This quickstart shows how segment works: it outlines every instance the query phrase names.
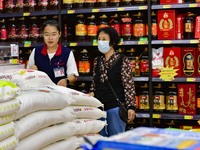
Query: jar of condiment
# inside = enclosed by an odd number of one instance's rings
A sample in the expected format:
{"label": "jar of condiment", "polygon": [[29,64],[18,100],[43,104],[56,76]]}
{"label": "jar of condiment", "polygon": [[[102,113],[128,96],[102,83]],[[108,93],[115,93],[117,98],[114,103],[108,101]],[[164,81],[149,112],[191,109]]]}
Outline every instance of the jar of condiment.
{"label": "jar of condiment", "polygon": [[194,31],[195,27],[194,29],[195,23],[195,14],[194,14],[190,12],[189,11],[184,19],[184,39],[193,39],[194,37]]}
{"label": "jar of condiment", "polygon": [[95,16],[96,15],[90,15],[92,16],[88,17],[87,32],[87,40],[89,41],[93,41],[91,40],[97,39],[97,35],[98,27],[97,22]]}
{"label": "jar of condiment", "polygon": [[84,16],[83,14],[79,14],[81,15],[77,15],[77,21],[75,27],[75,31],[76,39],[79,41],[85,41],[86,39],[87,31],[87,27]]}
{"label": "jar of condiment", "polygon": [[114,28],[118,33],[119,36],[121,36],[121,21],[119,17],[118,18],[118,14],[113,14],[115,15],[110,16],[110,23],[109,21],[110,26]]}
{"label": "jar of condiment", "polygon": [[133,31],[132,19],[129,15],[129,13],[125,13],[127,14],[121,16],[121,33],[123,40],[131,40]]}

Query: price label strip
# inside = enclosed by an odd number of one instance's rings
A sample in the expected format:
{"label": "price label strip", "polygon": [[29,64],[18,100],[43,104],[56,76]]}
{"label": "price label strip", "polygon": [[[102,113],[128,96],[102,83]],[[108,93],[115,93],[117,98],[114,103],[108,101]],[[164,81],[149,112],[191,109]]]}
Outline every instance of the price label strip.
{"label": "price label strip", "polygon": [[77,46],[78,44],[74,42],[72,42],[68,45],[71,46]]}
{"label": "price label strip", "polygon": [[161,115],[159,114],[153,114],[153,118],[157,119],[161,118]]}
{"label": "price label strip", "polygon": [[187,120],[192,120],[193,118],[193,116],[189,115],[184,115],[184,119]]}

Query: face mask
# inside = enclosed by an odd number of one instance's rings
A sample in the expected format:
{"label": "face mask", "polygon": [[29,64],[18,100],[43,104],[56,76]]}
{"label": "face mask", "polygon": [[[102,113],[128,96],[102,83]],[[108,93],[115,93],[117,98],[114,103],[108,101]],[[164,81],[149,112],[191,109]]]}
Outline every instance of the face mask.
{"label": "face mask", "polygon": [[100,41],[102,40],[98,41],[98,48],[100,52],[104,54],[108,52],[110,49],[109,41]]}

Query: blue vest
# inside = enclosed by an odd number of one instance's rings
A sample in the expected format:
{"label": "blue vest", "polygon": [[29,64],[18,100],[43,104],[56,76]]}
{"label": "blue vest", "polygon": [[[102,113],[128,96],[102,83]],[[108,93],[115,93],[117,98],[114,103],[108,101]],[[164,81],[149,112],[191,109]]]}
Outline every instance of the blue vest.
{"label": "blue vest", "polygon": [[[71,50],[68,48],[61,45],[60,53],[57,54],[57,51],[56,53],[51,60],[50,60],[48,55],[46,51],[46,49],[44,49],[44,46],[39,47],[35,49],[35,54],[34,61],[35,59],[35,64],[38,68],[39,71],[42,71],[46,73],[55,84],[57,84],[59,80],[60,80],[67,77],[66,72],[67,69],[66,66],[70,52]],[[54,73],[54,69],[59,67],[63,67],[64,69],[64,76],[62,77],[55,77]]]}

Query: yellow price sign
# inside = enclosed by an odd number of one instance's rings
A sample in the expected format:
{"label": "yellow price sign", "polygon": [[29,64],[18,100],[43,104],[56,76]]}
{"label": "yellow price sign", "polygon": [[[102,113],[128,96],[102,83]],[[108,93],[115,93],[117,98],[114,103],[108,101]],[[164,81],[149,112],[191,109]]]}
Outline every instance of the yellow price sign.
{"label": "yellow price sign", "polygon": [[193,3],[195,4],[189,4],[189,7],[197,7],[199,5],[197,4]]}
{"label": "yellow price sign", "polygon": [[190,40],[189,42],[190,44],[194,44],[199,43],[199,40]]}
{"label": "yellow price sign", "polygon": [[123,7],[119,8],[117,8],[117,11],[124,11],[126,9]]}
{"label": "yellow price sign", "polygon": [[143,10],[147,9],[147,6],[139,6],[138,8],[139,10]]}
{"label": "yellow price sign", "polygon": [[178,74],[175,72],[179,70],[177,69],[172,68],[174,67],[167,67],[169,66],[161,68],[161,72],[158,74],[160,75],[160,79],[162,79],[164,81],[173,81],[175,76]]}
{"label": "yellow price sign", "polygon": [[30,12],[26,12],[22,14],[24,15],[22,16],[30,16]]}
{"label": "yellow price sign", "polygon": [[138,41],[138,45],[142,45],[147,44],[147,41]]}
{"label": "yellow price sign", "polygon": [[11,62],[11,64],[18,64],[18,59],[12,59]]}
{"label": "yellow price sign", "polygon": [[153,118],[157,119],[161,118],[161,115],[159,114],[153,114]]}
{"label": "yellow price sign", "polygon": [[92,12],[96,13],[94,12],[100,12],[100,9],[92,9]]}
{"label": "yellow price sign", "polygon": [[163,44],[172,44],[172,41],[170,40],[165,40],[164,39]]}
{"label": "yellow price sign", "polygon": [[70,46],[77,46],[77,43],[72,42],[71,44],[70,42]]}
{"label": "yellow price sign", "polygon": [[193,118],[193,116],[189,115],[184,115],[184,119],[188,120],[192,120]]}
{"label": "yellow price sign", "polygon": [[173,6],[169,5],[163,5],[163,8],[167,9],[165,8],[171,8]]}
{"label": "yellow price sign", "polygon": [[187,78],[186,81],[188,82],[192,82],[196,81],[196,78]]}
{"label": "yellow price sign", "polygon": [[97,40],[93,40],[93,46],[97,46],[98,44]]}
{"label": "yellow price sign", "polygon": [[67,13],[70,14],[74,14],[75,12],[75,10],[68,10]]}
{"label": "yellow price sign", "polygon": [[30,47],[31,45],[31,41],[25,41],[24,43],[24,47]]}

